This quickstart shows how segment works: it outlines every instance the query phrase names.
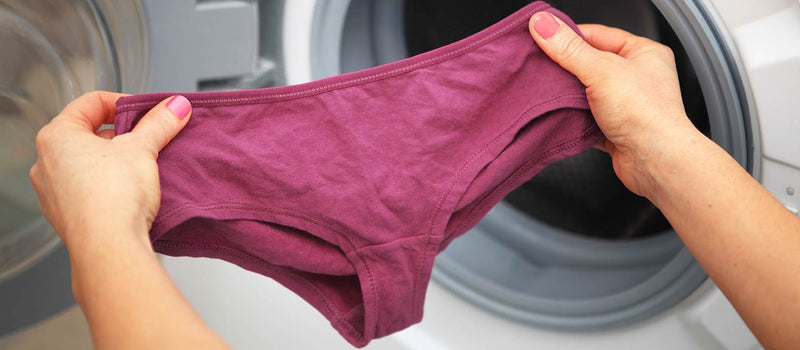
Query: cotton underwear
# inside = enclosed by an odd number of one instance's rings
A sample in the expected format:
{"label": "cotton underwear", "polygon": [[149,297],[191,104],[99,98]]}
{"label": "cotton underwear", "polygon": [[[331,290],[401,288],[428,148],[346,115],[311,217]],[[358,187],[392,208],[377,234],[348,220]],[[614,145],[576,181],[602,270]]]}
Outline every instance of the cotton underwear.
{"label": "cotton underwear", "polygon": [[[242,91],[182,94],[192,102],[193,114],[186,128],[158,155],[162,205],[149,233],[155,250],[166,255],[219,258],[277,280],[319,310],[345,339],[358,348],[377,338],[399,331],[421,320],[425,295],[436,254],[472,227],[507,194],[553,162],[578,153],[597,143],[603,137],[590,115],[583,84],[549,59],[536,45],[528,33],[527,22],[536,11],[548,10],[577,31],[571,19],[541,1],[527,6],[498,23],[461,41],[397,62],[299,85]],[[172,94],[158,93],[123,97],[117,102],[115,126],[116,134],[128,133],[148,110]]]}

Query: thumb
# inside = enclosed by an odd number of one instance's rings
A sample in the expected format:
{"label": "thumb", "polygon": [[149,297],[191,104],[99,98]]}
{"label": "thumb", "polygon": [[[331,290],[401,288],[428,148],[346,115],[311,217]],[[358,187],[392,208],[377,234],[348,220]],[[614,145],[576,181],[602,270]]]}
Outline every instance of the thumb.
{"label": "thumb", "polygon": [[164,100],[154,107],[139,121],[131,132],[132,137],[156,154],[168,144],[185,126],[188,122],[192,109],[190,102],[183,96],[179,95],[175,95]]}
{"label": "thumb", "polygon": [[534,13],[529,22],[529,30],[533,38],[539,46],[549,57],[563,68],[575,75],[584,85],[589,86],[597,72],[603,70],[597,66],[603,62],[600,58],[605,53],[594,48],[585,41],[567,25],[557,17],[546,11]]}

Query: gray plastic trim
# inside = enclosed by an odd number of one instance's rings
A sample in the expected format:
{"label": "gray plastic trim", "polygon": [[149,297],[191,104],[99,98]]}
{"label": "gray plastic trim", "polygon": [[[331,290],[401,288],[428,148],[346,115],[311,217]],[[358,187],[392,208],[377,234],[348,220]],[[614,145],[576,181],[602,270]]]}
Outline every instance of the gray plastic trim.
{"label": "gray plastic trim", "polygon": [[196,91],[201,80],[233,79],[254,74],[259,66],[259,21],[258,4],[253,1],[247,1],[141,0],[148,36],[148,61],[145,92],[160,91]]}
{"label": "gray plastic trim", "polygon": [[711,126],[711,137],[747,169],[752,170],[752,140],[747,136],[752,136],[750,130],[748,100],[744,94],[738,68],[724,39],[719,34],[722,28],[711,21],[707,8],[699,1],[654,0],[653,2],[675,31],[688,54],[700,82],[705,99]]}
{"label": "gray plastic trim", "polygon": [[664,234],[640,240],[616,242],[579,237],[546,225],[518,211],[506,203],[500,203],[468,234],[454,241],[437,259],[433,274],[434,279],[456,294],[488,310],[523,323],[558,329],[584,329],[605,328],[625,324],[646,318],[679,302],[706,279],[706,275],[674,234]]}
{"label": "gray plastic trim", "polygon": [[403,20],[402,16],[404,1],[344,0],[318,0],[312,20],[311,57],[311,73],[314,80],[367,68],[396,61],[409,57],[405,48]]}
{"label": "gray plastic trim", "polygon": [[315,80],[339,74],[340,70],[340,54],[343,41],[342,36],[344,23],[350,4],[350,0],[321,0],[317,2],[312,19],[311,46],[310,50],[312,79]]}
{"label": "gray plastic trim", "polygon": [[757,180],[761,181],[762,173],[762,164],[761,135],[758,115],[750,83],[742,59],[734,42],[719,15],[714,11],[714,7],[706,0],[694,0],[700,13],[709,25],[709,29],[713,32],[720,49],[727,60],[728,72],[731,76],[731,82],[735,84],[742,110],[743,123],[747,145],[748,157],[745,167]]}

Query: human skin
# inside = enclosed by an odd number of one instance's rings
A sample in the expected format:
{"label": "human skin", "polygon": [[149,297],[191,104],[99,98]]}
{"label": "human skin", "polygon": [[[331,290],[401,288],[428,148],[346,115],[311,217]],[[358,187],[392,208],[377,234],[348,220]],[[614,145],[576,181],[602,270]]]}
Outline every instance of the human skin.
{"label": "human skin", "polygon": [[682,104],[673,54],[666,46],[621,30],[598,25],[580,25],[585,41],[558,19],[545,11],[532,15],[529,27],[532,37],[551,59],[578,77],[585,86],[590,107],[606,139],[600,146],[611,154],[615,172],[628,189],[651,200],[663,213],[693,255],[733,305],[765,348],[797,348],[800,344],[800,277],[800,220],[784,207],[721,148],[694,128],[686,115]]}
{"label": "human skin", "polygon": [[30,172],[31,182],[39,195],[41,211],[58,233],[70,253],[73,294],[88,320],[95,345],[98,349],[227,348],[224,342],[209,329],[181,294],[158,261],[149,241],[148,232],[159,206],[160,192],[156,159],[159,151],[189,122],[191,107],[184,98],[177,98],[167,108],[168,99],[162,102],[146,115],[131,133],[114,137],[113,130],[96,131],[103,124],[113,124],[116,100],[123,95],[109,92],[93,92],[82,96],[71,103],[38,133],[36,140],[38,159]]}
{"label": "human skin", "polygon": [[[794,326],[800,323],[800,283],[795,275],[800,268],[800,222],[719,147],[696,130],[686,117],[680,96],[673,55],[665,46],[617,29],[596,25],[581,25],[586,43],[552,15],[539,13],[530,22],[532,37],[555,62],[576,75],[584,83],[591,109],[607,139],[599,146],[610,153],[616,174],[630,190],[651,200],[660,208],[697,259],[737,309],[759,340],[768,348],[791,348],[800,344],[800,334],[794,332]],[[40,198],[40,209],[59,234],[70,253],[74,293],[89,322],[97,348],[223,348],[227,346],[204,323],[180,293],[156,259],[147,234],[159,207],[158,152],[189,122],[190,116],[181,118],[163,102],[145,116],[131,133],[114,137],[113,130],[96,131],[100,125],[113,123],[115,101],[123,95],[96,91],[74,101],[37,134],[38,161],[31,170],[31,180]]]}

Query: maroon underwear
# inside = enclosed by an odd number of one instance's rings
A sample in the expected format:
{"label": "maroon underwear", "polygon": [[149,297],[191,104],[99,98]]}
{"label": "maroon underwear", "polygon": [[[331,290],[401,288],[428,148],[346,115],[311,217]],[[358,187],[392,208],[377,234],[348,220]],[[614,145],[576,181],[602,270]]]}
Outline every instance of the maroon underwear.
{"label": "maroon underwear", "polygon": [[[161,206],[150,232],[155,251],[169,255],[219,258],[277,280],[319,310],[351,345],[362,347],[375,338],[399,331],[421,320],[425,295],[436,254],[473,226],[508,193],[553,162],[581,152],[603,139],[589,112],[583,85],[573,76],[551,61],[535,44],[526,27],[531,14],[546,9],[576,29],[570,18],[542,2],[533,3],[485,30],[453,44],[394,63],[299,85],[243,91],[184,94],[193,104],[193,117],[183,131],[160,153],[158,160],[161,188]],[[117,102],[116,134],[129,132],[146,111],[171,94],[159,93],[124,97]]]}

